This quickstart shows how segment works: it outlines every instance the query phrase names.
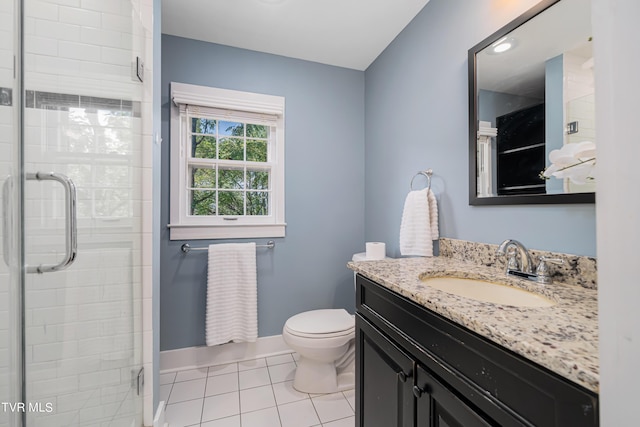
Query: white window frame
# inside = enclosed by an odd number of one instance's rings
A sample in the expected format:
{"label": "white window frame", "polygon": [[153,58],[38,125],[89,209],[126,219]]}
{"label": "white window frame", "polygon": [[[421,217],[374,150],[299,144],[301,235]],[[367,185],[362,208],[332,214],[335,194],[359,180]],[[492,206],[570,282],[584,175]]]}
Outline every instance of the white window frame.
{"label": "white window frame", "polygon": [[[170,175],[170,240],[250,238],[285,237],[284,170],[284,97],[171,82],[171,117],[170,144],[171,148]],[[238,117],[246,116],[252,118],[251,123],[257,119],[269,124],[275,132],[275,137],[271,139],[269,162],[271,169],[271,195],[270,214],[265,216],[194,216],[189,214],[189,163],[187,157],[190,153],[189,128],[187,108],[215,109],[218,113]]]}

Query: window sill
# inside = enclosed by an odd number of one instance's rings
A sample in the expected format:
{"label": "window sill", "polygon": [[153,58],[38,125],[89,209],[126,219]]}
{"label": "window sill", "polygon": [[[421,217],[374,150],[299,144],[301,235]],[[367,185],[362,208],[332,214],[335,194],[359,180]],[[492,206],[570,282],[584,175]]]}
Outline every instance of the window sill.
{"label": "window sill", "polygon": [[285,237],[286,224],[250,225],[235,225],[213,226],[171,224],[166,226],[170,229],[170,240],[226,239],[247,238],[270,238]]}

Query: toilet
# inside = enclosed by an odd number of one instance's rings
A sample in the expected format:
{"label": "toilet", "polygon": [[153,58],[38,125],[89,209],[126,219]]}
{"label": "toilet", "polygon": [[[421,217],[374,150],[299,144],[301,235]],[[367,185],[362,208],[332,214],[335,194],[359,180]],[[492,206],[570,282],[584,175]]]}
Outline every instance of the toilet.
{"label": "toilet", "polygon": [[355,376],[355,321],[353,316],[343,309],[324,309],[309,311],[297,314],[288,319],[283,329],[283,340],[300,355],[297,365],[293,385],[296,390],[307,393],[331,393],[354,388]]}
{"label": "toilet", "polygon": [[[297,365],[293,385],[296,390],[307,393],[332,393],[345,390],[353,389],[355,384],[355,317],[343,309],[319,309],[296,314],[287,320],[283,329],[283,338],[286,344],[300,355]],[[354,262],[366,259],[364,253],[353,255]]]}

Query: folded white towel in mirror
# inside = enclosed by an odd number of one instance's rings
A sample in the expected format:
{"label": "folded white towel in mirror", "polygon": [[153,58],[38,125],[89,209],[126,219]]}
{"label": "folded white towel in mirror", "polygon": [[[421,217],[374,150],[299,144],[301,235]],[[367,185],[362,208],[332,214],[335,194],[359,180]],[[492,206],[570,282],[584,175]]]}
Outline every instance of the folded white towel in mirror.
{"label": "folded white towel in mirror", "polygon": [[433,256],[433,241],[439,238],[437,201],[433,192],[429,189],[412,191],[407,195],[404,206],[400,230],[400,251],[401,255],[425,256]]}

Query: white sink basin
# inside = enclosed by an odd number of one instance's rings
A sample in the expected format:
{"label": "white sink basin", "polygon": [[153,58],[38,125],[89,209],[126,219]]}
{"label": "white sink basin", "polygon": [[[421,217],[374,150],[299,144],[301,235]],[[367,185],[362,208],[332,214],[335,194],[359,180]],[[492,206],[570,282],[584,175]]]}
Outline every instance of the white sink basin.
{"label": "white sink basin", "polygon": [[522,289],[483,280],[448,277],[426,277],[421,280],[429,286],[442,291],[474,300],[518,307],[549,307],[557,304],[555,302],[543,296]]}

